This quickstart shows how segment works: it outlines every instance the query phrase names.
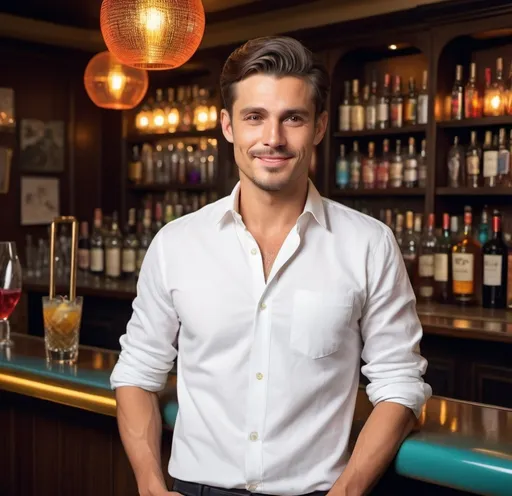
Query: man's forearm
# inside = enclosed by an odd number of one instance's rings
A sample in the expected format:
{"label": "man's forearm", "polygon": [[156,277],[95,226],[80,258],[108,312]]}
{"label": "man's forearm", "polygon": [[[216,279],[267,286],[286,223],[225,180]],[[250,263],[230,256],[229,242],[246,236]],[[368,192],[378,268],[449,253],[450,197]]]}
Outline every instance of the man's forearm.
{"label": "man's forearm", "polygon": [[389,402],[381,402],[375,407],[364,426],[358,438],[348,465],[331,490],[329,496],[361,496],[367,493],[384,473],[396,454],[402,442],[411,431],[415,424],[416,419],[412,411],[400,404]]}
{"label": "man's forearm", "polygon": [[157,395],[137,387],[125,386],[116,388],[117,414],[120,436],[137,480],[140,495],[152,495],[165,488],[165,482],[161,467],[161,440],[162,426]]}

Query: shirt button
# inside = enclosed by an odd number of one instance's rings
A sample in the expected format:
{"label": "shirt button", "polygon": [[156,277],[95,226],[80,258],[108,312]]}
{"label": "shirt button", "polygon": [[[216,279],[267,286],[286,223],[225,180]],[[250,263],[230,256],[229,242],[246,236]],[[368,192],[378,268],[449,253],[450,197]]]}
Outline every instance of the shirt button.
{"label": "shirt button", "polygon": [[251,253],[252,255],[256,255],[258,252],[259,251],[255,248],[253,248],[252,250],[251,248]]}
{"label": "shirt button", "polygon": [[246,486],[246,489],[249,491],[253,492],[257,490],[258,486],[257,484],[250,484]]}
{"label": "shirt button", "polygon": [[267,306],[263,301],[260,306],[261,309],[263,310],[267,308]]}
{"label": "shirt button", "polygon": [[256,377],[258,380],[262,380],[263,379],[263,375],[262,373],[258,373],[257,372]]}
{"label": "shirt button", "polygon": [[256,432],[251,432],[249,438],[252,441],[257,441],[258,439],[258,433]]}

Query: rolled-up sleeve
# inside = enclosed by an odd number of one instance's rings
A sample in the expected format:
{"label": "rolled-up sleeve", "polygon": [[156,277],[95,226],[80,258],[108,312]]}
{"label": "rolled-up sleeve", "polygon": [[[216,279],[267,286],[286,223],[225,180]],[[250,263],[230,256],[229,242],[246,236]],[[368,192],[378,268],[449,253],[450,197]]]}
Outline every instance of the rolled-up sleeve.
{"label": "rolled-up sleeve", "polygon": [[423,381],[423,376],[427,367],[427,361],[420,355],[420,343],[423,333],[421,324],[416,311],[416,300],[400,250],[391,231],[386,227],[383,234],[377,242],[369,257],[367,279],[367,296],[361,320],[361,328],[363,343],[362,359],[365,363],[360,371],[370,380],[366,390],[369,398],[374,406],[383,400],[398,403],[410,408],[418,418],[423,405],[430,397],[432,393],[431,387]]}
{"label": "rolled-up sleeve", "polygon": [[168,374],[172,368],[177,355],[176,342],[179,329],[179,320],[173,305],[171,293],[167,287],[166,280],[167,275],[166,262],[162,245],[162,231],[157,234],[146,253],[141,269],[137,285],[137,294],[133,304],[133,310],[131,318],[127,325],[126,333],[120,338],[121,352],[110,378],[111,388],[115,389],[121,386],[137,386],[146,390],[155,392],[161,390],[166,383]]}

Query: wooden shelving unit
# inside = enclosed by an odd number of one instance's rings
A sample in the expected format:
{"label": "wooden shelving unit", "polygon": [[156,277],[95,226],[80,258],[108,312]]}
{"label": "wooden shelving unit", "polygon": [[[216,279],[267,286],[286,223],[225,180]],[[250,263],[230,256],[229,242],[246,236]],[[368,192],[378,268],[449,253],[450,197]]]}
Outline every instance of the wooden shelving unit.
{"label": "wooden shelving unit", "polygon": [[330,195],[333,198],[340,199],[344,197],[387,197],[391,196],[410,197],[421,197],[425,195],[425,188],[410,188],[402,187],[400,188],[376,189],[335,189],[331,190]]}
{"label": "wooden shelving unit", "polygon": [[488,196],[493,197],[508,196],[512,196],[512,187],[481,187],[477,188],[463,187],[458,188],[444,187],[438,187],[435,192],[437,196]]}
{"label": "wooden shelving unit", "polygon": [[426,133],[426,125],[416,125],[414,126],[404,126],[399,128],[393,127],[383,129],[379,129],[356,131],[342,131],[334,132],[333,136],[337,138],[353,138],[364,137],[369,138],[374,137],[392,137],[406,135]]}
{"label": "wooden shelving unit", "polygon": [[496,126],[512,126],[512,116],[505,115],[503,116],[491,116],[479,118],[469,119],[455,120],[451,120],[439,121],[436,123],[438,128],[442,129],[465,128],[491,127]]}

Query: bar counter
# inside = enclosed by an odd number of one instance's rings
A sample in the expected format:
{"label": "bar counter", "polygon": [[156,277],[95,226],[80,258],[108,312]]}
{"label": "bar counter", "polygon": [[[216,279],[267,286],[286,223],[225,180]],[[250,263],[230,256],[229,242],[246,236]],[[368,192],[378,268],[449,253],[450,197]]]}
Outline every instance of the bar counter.
{"label": "bar counter", "polygon": [[[433,397],[424,408],[419,420],[420,430],[412,433],[403,444],[388,474],[384,477],[379,494],[401,494],[411,491],[421,494],[457,494],[461,491],[478,494],[509,495],[512,484],[512,410],[465,402]],[[44,355],[44,344],[41,338],[14,333],[15,346],[10,353],[3,353],[0,358],[0,421],[5,421],[9,414],[12,430],[9,449],[0,451],[0,482],[0,494],[32,494],[29,490],[24,493],[16,484],[16,475],[5,472],[14,464],[5,460],[23,440],[18,441],[17,436],[28,436],[16,427],[17,415],[27,415],[26,411],[16,411],[24,401],[31,400],[30,407],[36,423],[41,423],[41,412],[51,412],[53,422],[58,416],[60,422],[54,442],[62,449],[63,440],[68,434],[70,411],[87,411],[91,416],[112,418],[115,414],[115,397],[109,386],[109,376],[117,358],[117,352],[81,346],[78,365],[72,366],[47,365]],[[170,374],[167,387],[159,396],[165,423],[164,444],[170,446],[170,436],[177,413],[175,390],[175,376]],[[372,408],[363,389],[359,389],[351,439],[352,446]],[[109,425],[110,463],[116,463],[113,452],[123,453],[113,419]],[[123,476],[132,483],[122,482],[115,487],[122,487],[124,495],[135,494],[130,468],[124,459],[123,474],[119,473],[114,478],[119,481]],[[115,492],[102,492],[99,482],[91,486],[92,494],[122,494]],[[66,494],[64,490],[58,491],[53,487],[52,494]],[[34,481],[31,487],[40,488],[40,481]],[[34,434],[33,445],[38,446],[38,436]],[[163,462],[165,467],[169,456],[165,451]],[[89,425],[82,425],[78,429],[88,429]],[[48,433],[41,436],[49,442]],[[66,453],[61,453],[59,458],[66,457]],[[51,405],[61,409],[52,410]],[[47,494],[43,491],[32,493]],[[60,465],[55,462],[55,470]]]}

